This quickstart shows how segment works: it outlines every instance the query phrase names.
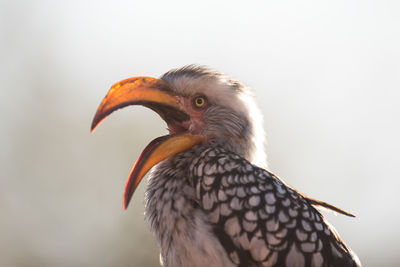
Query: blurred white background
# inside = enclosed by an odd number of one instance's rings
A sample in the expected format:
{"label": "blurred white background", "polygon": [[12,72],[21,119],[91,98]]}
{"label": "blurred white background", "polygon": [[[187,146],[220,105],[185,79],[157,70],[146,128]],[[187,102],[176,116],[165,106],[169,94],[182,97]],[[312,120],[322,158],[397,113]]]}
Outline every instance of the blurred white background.
{"label": "blurred white background", "polygon": [[329,202],[356,214],[357,218],[325,214],[343,238],[359,256],[364,266],[397,266],[400,260],[398,240],[400,236],[399,224],[400,152],[400,1],[106,1],[1,1],[0,5],[0,148],[0,266],[12,267],[45,266],[158,266],[158,250],[143,216],[143,196],[146,183],[142,183],[126,213],[122,209],[122,195],[126,179],[135,160],[149,141],[165,132],[165,124],[154,112],[141,107],[131,107],[115,113],[99,127],[94,134],[89,134],[90,123],[100,102],[112,84],[122,79],[134,76],[158,76],[170,69],[193,63],[202,64],[220,70],[253,87],[264,116],[267,133],[270,168],[287,182],[310,196]]}

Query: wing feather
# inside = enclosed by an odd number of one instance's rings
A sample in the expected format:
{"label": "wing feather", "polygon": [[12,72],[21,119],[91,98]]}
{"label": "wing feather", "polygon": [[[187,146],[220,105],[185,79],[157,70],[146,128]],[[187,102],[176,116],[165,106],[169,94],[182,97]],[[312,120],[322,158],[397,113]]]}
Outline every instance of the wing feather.
{"label": "wing feather", "polygon": [[357,266],[357,260],[353,259],[352,253],[343,242],[333,228],[329,226],[322,215],[312,205],[319,205],[347,215],[351,215],[329,204],[305,197],[294,189],[284,183],[276,176],[270,172],[255,166],[239,156],[218,147],[205,150],[191,165],[189,176],[196,190],[196,199],[214,227],[214,231],[233,262],[241,266]]}

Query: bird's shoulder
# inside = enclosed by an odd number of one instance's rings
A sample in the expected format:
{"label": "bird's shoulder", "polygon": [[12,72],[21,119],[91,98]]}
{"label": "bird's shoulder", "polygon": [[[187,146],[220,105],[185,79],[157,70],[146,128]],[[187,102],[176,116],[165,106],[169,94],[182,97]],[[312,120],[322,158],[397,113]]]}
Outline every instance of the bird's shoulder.
{"label": "bird's shoulder", "polygon": [[356,266],[351,252],[341,240],[334,229],[327,223],[323,217],[312,205],[307,198],[286,184],[273,173],[253,165],[245,159],[236,154],[219,147],[212,147],[202,151],[191,163],[189,169],[191,182],[195,189],[195,196],[199,205],[208,216],[209,220],[214,226],[214,231],[233,262],[240,266],[294,266]]}

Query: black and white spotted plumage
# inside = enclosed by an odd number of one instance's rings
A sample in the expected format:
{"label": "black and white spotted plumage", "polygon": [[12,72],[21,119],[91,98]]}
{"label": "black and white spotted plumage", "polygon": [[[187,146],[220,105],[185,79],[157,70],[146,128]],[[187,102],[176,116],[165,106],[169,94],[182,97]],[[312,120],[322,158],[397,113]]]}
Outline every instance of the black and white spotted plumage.
{"label": "black and white spotted plumage", "polygon": [[285,184],[273,174],[263,169],[257,167],[240,157],[221,148],[211,148],[205,150],[191,165],[189,177],[192,177],[196,193],[196,199],[201,207],[208,215],[210,222],[214,225],[213,230],[226,250],[231,260],[239,266],[357,266],[350,251],[340,239],[334,230],[325,221],[322,215],[310,204],[306,198]]}
{"label": "black and white spotted plumage", "polygon": [[[341,240],[334,229],[328,225],[323,217],[304,196],[285,184],[273,174],[253,165],[243,158],[220,147],[211,147],[199,146],[162,163],[152,174],[147,195],[147,214],[156,235],[160,237],[159,242],[165,266],[316,266],[359,266],[359,260]],[[219,263],[213,258],[216,251],[220,261]],[[203,239],[199,240],[200,235]]]}

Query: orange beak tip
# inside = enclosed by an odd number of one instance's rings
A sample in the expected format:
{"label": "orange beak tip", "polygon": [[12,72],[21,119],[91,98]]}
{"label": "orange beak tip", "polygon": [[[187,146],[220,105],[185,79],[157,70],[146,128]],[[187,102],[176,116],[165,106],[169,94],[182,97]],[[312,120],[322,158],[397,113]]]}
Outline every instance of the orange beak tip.
{"label": "orange beak tip", "polygon": [[93,133],[97,127],[99,123],[95,123],[95,120],[93,120],[90,130],[91,133]]}
{"label": "orange beak tip", "polygon": [[92,123],[90,128],[90,132],[93,133],[95,130],[100,124],[109,114],[104,114],[104,112],[103,111],[99,109],[96,113],[92,121]]}

